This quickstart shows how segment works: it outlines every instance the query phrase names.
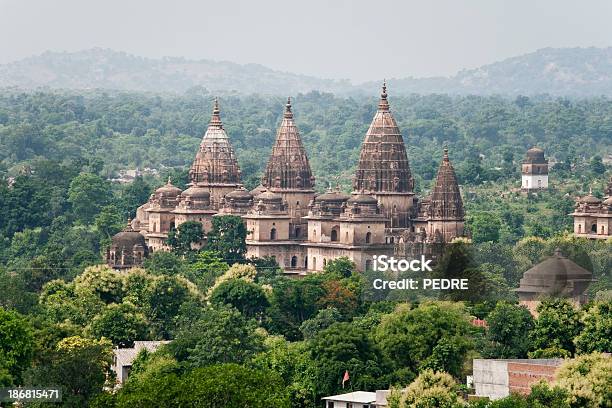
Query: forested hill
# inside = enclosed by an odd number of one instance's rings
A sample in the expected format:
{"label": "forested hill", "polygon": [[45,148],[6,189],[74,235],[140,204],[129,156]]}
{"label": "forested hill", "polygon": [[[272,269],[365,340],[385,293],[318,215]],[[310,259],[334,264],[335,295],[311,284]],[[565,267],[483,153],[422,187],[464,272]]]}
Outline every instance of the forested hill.
{"label": "forested hill", "polygon": [[[70,53],[47,52],[43,54],[0,66],[0,86],[30,89],[42,87],[70,89],[107,89],[182,93],[194,87],[203,87],[214,93],[227,93],[283,95],[309,92],[315,90],[345,95],[374,95],[378,90],[381,79],[375,78],[369,83],[357,85],[346,81],[331,80],[278,71],[256,64],[243,65],[230,62],[218,62],[210,60],[190,60],[178,58],[150,59],[105,49],[95,48],[88,50]],[[547,48],[473,69],[462,71],[452,77],[404,78],[391,80],[394,95],[417,93],[424,94],[436,93],[488,95],[495,94],[515,96],[545,94],[582,97],[606,95],[612,97],[612,48]]]}
{"label": "forested hill", "polygon": [[[553,95],[582,97],[606,95],[612,95],[612,47],[602,48],[589,47],[591,48],[547,48],[480,67],[475,69],[463,70],[453,77],[409,78],[393,80],[394,91],[398,93],[438,93],[488,95],[498,94],[503,95],[526,95],[549,94]],[[376,86],[376,82],[362,85],[363,90]]]}
{"label": "forested hill", "polygon": [[8,64],[0,65],[0,86],[14,86],[27,89],[43,87],[70,89],[104,89],[161,92],[183,92],[193,87],[200,86],[214,92],[228,92],[275,94],[287,95],[318,89],[329,91],[338,91],[351,86],[348,82],[328,80],[314,77],[278,71],[256,64],[243,65],[230,62],[220,62],[209,60],[191,60],[175,58],[151,59],[100,48],[94,48],[78,52],[49,52]]}

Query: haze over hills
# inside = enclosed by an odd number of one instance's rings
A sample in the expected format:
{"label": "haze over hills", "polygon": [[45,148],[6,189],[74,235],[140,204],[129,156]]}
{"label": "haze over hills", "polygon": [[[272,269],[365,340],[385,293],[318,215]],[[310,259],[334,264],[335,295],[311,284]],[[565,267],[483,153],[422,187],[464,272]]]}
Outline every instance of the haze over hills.
{"label": "haze over hills", "polygon": [[[11,63],[0,65],[0,86],[33,89],[44,87],[56,89],[107,89],[181,93],[195,86],[202,86],[213,92],[225,93],[230,92],[288,95],[315,90],[340,94],[374,94],[378,89],[381,79],[356,85],[347,80],[331,80],[279,71],[257,64],[241,64],[208,60],[189,60],[181,58],[150,59],[106,49],[94,48],[77,52],[48,52]],[[605,95],[612,96],[612,47],[602,48],[547,48],[473,69],[463,70],[451,77],[403,78],[390,80],[394,94],[422,93],[529,95],[548,93],[552,95],[585,97]]]}

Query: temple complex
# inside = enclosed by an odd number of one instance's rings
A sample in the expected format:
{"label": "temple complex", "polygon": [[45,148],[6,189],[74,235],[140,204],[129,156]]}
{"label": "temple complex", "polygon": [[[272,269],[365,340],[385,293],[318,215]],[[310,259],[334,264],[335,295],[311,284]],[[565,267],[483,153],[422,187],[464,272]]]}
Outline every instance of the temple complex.
{"label": "temple complex", "polygon": [[[149,252],[168,249],[166,242],[169,231],[188,221],[200,221],[205,234],[211,229],[213,216],[233,215],[242,217],[247,228],[247,257],[274,257],[285,273],[301,275],[322,270],[330,260],[340,257],[349,257],[361,272],[370,268],[373,255],[394,254],[409,256],[416,253],[431,254],[453,240],[464,236],[464,210],[460,191],[447,147],[443,152],[439,170],[430,195],[421,200],[413,193],[414,184],[403,138],[391,111],[384,83],[377,110],[363,141],[351,194],[346,194],[335,188],[321,194],[315,194],[315,179],[293,115],[291,100],[287,100],[284,111],[260,186],[249,192],[242,186],[241,175],[235,154],[221,120],[218,100],[214,100],[213,113],[189,173],[189,187],[183,192],[168,180],[167,184],[157,189],[137,211],[137,215],[130,228],[143,237]],[[112,261],[109,254],[108,265],[116,264],[116,254]]]}

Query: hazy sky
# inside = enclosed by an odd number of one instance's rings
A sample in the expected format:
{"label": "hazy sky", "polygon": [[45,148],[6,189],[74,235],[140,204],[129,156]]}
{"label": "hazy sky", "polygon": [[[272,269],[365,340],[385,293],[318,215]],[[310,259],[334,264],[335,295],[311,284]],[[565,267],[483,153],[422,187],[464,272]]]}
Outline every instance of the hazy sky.
{"label": "hazy sky", "polygon": [[260,63],[275,69],[330,78],[346,78],[357,81],[392,77],[450,75],[464,68],[471,68],[545,47],[592,46],[604,47],[612,45],[612,1],[519,0],[377,1],[304,0],[300,1],[232,0],[155,1],[151,0],[0,0],[0,64],[46,51],[74,51],[94,47],[104,47],[150,57],[173,56]]}

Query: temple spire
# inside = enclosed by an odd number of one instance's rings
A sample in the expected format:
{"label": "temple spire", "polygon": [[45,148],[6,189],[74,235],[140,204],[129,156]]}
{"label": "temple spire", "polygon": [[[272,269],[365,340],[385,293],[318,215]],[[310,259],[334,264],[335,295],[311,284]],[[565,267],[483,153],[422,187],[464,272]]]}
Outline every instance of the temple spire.
{"label": "temple spire", "polygon": [[293,118],[293,114],[291,108],[291,99],[289,96],[287,99],[287,102],[285,106],[284,118],[292,119]]}
{"label": "temple spire", "polygon": [[274,145],[262,179],[262,185],[268,189],[283,190],[312,190],[314,185],[314,179],[304,147],[296,125],[294,121],[290,97],[287,101],[282,121],[277,131],[276,140]]}
{"label": "temple spire", "polygon": [[218,99],[219,98],[215,97],[214,102],[213,111],[211,119],[209,126],[217,127],[217,128],[221,129],[223,125],[222,126],[222,122],[220,118],[220,112],[219,108]]}
{"label": "temple spire", "polygon": [[458,220],[463,219],[464,213],[463,205],[459,187],[454,169],[448,155],[448,148],[444,146],[443,154],[443,158],[438,171],[431,196],[431,204],[429,208],[429,216],[436,219],[451,220]]}
{"label": "temple spire", "polygon": [[389,111],[389,104],[387,98],[387,93],[386,80],[383,80],[382,90],[379,103],[378,108],[381,111]]}
{"label": "temple spire", "polygon": [[235,188],[240,184],[240,171],[235,154],[228,137],[224,129],[220,116],[219,101],[215,96],[211,119],[205,134],[202,139],[199,149],[189,173],[191,183],[204,185],[223,184]]}

